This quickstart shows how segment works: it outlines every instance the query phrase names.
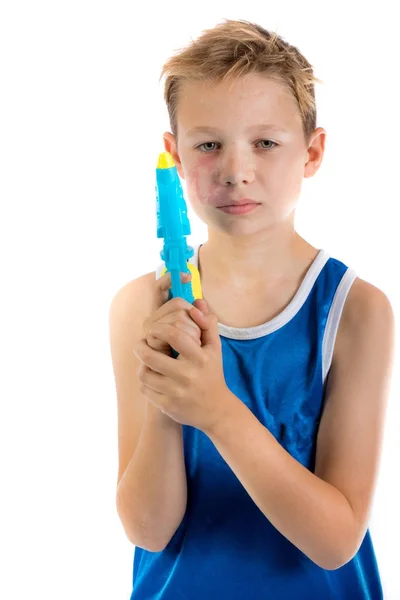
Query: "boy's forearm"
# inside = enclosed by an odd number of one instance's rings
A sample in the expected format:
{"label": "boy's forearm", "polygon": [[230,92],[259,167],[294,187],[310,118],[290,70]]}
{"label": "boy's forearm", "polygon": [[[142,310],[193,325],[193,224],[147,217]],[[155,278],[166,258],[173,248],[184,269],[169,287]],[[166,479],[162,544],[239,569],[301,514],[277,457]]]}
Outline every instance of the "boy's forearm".
{"label": "boy's forearm", "polygon": [[151,551],[160,551],[170,539],[178,527],[185,513],[187,498],[187,486],[183,447],[182,426],[168,417],[146,400],[146,407],[143,425],[135,453],[118,485],[117,496],[118,513],[128,537],[133,544]]}
{"label": "boy's forearm", "polygon": [[231,407],[225,419],[214,426],[212,431],[204,431],[262,512],[283,535],[318,565],[329,570],[340,567],[352,557],[356,540],[356,532],[354,512],[343,494],[336,488],[315,475],[296,460],[285,450],[240,399],[233,395]]}

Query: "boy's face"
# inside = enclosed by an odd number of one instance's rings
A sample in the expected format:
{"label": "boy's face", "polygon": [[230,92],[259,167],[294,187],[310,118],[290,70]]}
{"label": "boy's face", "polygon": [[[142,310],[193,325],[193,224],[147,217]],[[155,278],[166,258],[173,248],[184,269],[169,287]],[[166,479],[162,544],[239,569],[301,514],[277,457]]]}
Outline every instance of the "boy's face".
{"label": "boy's face", "polygon": [[[318,169],[323,156],[326,131],[320,128],[316,129],[309,144],[305,142],[300,115],[296,104],[289,90],[281,83],[257,74],[243,77],[234,83],[187,82],[181,87],[177,109],[178,143],[170,132],[164,135],[165,149],[172,154],[181,177],[185,179],[189,199],[194,211],[203,222],[222,231],[246,235],[284,222],[293,221],[294,211],[304,177],[311,177]],[[220,208],[247,200],[258,203],[246,214],[230,214]]]}

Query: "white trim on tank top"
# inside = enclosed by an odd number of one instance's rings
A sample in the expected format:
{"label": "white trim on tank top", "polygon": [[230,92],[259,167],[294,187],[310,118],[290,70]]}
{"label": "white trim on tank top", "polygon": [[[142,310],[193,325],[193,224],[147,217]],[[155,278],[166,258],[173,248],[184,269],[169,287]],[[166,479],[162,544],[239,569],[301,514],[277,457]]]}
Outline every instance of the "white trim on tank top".
{"label": "white trim on tank top", "polygon": [[[329,253],[324,250],[320,249],[303,280],[295,295],[285,309],[271,320],[257,326],[245,328],[237,328],[218,323],[219,334],[228,338],[242,340],[256,339],[276,331],[288,323],[299,311],[308,297],[315,282],[330,257]],[[322,378],[324,384],[330,368],[336,336],[345,301],[351,286],[358,274],[348,267],[338,286],[329,312],[322,345],[322,355],[323,367]],[[198,255],[201,244],[192,245],[195,254],[188,260],[198,268]],[[156,270],[156,278],[159,278],[164,267],[164,263],[160,263]]]}

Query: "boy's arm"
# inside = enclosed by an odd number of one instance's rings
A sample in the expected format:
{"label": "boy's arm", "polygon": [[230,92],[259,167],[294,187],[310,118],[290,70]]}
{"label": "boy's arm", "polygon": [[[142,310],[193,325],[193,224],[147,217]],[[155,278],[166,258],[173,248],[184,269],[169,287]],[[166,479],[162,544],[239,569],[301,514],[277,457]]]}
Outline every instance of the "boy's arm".
{"label": "boy's arm", "polygon": [[110,308],[110,343],[118,408],[118,477],[116,497],[117,512],[126,534],[131,543],[152,552],[159,552],[165,545],[165,540],[171,539],[183,518],[187,501],[187,486],[182,433],[182,426],[175,422],[150,403],[140,390],[140,381],[137,373],[140,363],[134,353],[134,348],[144,332],[144,321],[163,303],[162,296],[167,294],[160,279],[154,287],[154,273],[148,273],[125,285],[113,298]]}
{"label": "boy's arm", "polygon": [[324,569],[333,570],[345,564],[356,554],[366,532],[378,472],[394,351],[394,318],[390,302],[382,291],[358,278],[348,294],[337,335],[333,359],[326,391],[326,401],[318,432],[315,474],[308,470],[289,454],[241,401],[227,403],[230,412],[210,430],[205,431],[259,508],[277,529],[312,560]]}

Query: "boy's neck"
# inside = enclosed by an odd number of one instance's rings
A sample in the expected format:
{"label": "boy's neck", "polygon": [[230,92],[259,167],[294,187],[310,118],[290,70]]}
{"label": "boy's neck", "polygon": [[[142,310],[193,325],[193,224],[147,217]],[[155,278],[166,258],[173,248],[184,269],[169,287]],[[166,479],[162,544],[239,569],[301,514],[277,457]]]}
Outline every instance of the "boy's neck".
{"label": "boy's neck", "polygon": [[262,239],[251,238],[240,241],[232,237],[209,236],[208,240],[199,248],[199,264],[200,276],[207,276],[207,279],[216,281],[222,277],[225,284],[234,287],[251,289],[252,286],[256,286],[263,282],[273,285],[294,276],[307,265],[314,260],[319,250],[307,242],[293,230],[283,235],[266,237]]}

